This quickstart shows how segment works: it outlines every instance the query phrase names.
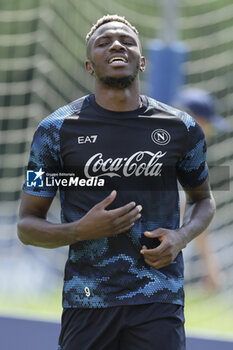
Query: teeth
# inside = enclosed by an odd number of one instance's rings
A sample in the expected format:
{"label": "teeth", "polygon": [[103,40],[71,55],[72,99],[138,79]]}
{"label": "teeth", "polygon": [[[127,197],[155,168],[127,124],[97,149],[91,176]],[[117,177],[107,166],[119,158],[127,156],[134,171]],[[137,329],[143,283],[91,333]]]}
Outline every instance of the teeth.
{"label": "teeth", "polygon": [[123,57],[112,57],[109,61],[109,63],[111,63],[115,61],[121,61],[126,63],[128,61]]}

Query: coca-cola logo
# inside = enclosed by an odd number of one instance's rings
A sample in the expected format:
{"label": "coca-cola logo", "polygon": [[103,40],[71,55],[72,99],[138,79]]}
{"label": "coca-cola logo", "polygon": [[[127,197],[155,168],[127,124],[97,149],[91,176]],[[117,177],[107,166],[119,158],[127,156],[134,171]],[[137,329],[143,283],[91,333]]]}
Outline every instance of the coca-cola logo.
{"label": "coca-cola logo", "polygon": [[144,176],[158,176],[161,174],[163,163],[160,162],[161,158],[163,158],[167,152],[159,151],[155,153],[148,151],[138,151],[129,157],[115,158],[116,159],[110,158],[104,159],[103,153],[97,153],[92,156],[86,163],[84,169],[84,173],[87,178],[94,177],[102,177],[106,176],[111,177],[117,177]]}

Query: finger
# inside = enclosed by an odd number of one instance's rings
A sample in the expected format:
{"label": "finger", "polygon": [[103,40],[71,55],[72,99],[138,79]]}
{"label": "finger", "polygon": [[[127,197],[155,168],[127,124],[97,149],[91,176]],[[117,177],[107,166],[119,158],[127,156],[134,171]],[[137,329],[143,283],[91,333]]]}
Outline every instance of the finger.
{"label": "finger", "polygon": [[143,210],[141,209],[143,208],[139,205],[125,215],[115,220],[114,222],[117,232],[123,232],[128,230],[134,225],[135,221],[142,217],[139,211]]}
{"label": "finger", "polygon": [[154,267],[155,263],[155,262],[148,259],[144,258],[145,263],[153,267]]}
{"label": "finger", "polygon": [[103,200],[96,205],[96,206],[104,209],[108,206],[115,200],[117,193],[114,189],[110,194],[109,196],[108,196]]}
{"label": "finger", "polygon": [[123,226],[128,225],[133,223],[137,220],[141,218],[140,210],[141,210],[139,206],[136,206],[136,207],[124,215],[117,218],[116,217],[115,224],[115,225],[120,227]]}
{"label": "finger", "polygon": [[135,218],[128,220],[120,225],[120,224],[117,225],[118,229],[119,230],[123,230],[121,229],[129,226],[130,226],[130,228],[134,226],[135,223],[141,216],[139,213],[138,216],[135,217]]}
{"label": "finger", "polygon": [[161,237],[161,233],[157,232],[157,230],[153,230],[155,231],[145,231],[144,234],[146,237],[153,238],[158,238],[160,235]]}
{"label": "finger", "polygon": [[148,263],[149,261],[151,265],[152,264],[158,261],[159,261],[160,257],[156,256],[147,256],[143,254],[144,260]]}
{"label": "finger", "polygon": [[144,255],[145,258],[150,258],[154,260],[155,259],[161,256],[162,253],[163,255],[166,250],[166,243],[165,245],[162,241],[159,246],[153,249],[141,249],[140,253]]}
{"label": "finger", "polygon": [[131,211],[135,209],[137,213],[137,215],[140,211],[141,213],[142,207],[141,205],[137,205],[137,207],[135,202],[131,202],[127,204],[126,205],[116,209],[114,209],[110,211],[112,215],[116,218],[121,217],[127,214]]}
{"label": "finger", "polygon": [[120,234],[121,233],[126,232],[131,229],[134,225],[134,224],[134,223],[127,226],[125,226],[119,229],[116,233],[116,234]]}
{"label": "finger", "polygon": [[145,262],[149,265],[156,269],[161,269],[163,267],[168,265],[169,264],[164,261],[163,262],[161,261],[152,262],[149,260],[145,259]]}
{"label": "finger", "polygon": [[161,263],[165,263],[170,264],[173,260],[172,256],[168,252],[164,252],[164,254],[157,256],[148,256],[144,255],[144,260],[150,261],[149,262],[154,264]]}

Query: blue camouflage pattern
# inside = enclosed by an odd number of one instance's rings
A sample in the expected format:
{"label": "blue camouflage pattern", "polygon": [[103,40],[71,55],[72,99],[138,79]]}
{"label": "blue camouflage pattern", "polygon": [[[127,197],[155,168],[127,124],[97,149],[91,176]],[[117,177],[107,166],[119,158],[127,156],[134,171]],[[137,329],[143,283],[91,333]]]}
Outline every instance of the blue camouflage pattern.
{"label": "blue camouflage pattern", "polygon": [[[166,191],[166,184],[162,192],[146,190],[124,191],[119,190],[115,206],[121,206],[133,199],[143,207],[143,215],[129,231],[116,236],[95,240],[84,240],[70,246],[68,258],[65,269],[63,296],[63,308],[98,308],[122,305],[144,304],[154,302],[174,303],[182,305],[184,301],[183,282],[183,263],[182,252],[177,256],[173,263],[159,270],[153,268],[146,264],[140,252],[142,245],[146,245],[149,249],[155,247],[160,243],[155,239],[146,238],[143,233],[161,227],[176,230],[179,226],[179,198],[176,183],[178,179],[184,188],[193,188],[201,185],[208,176],[208,168],[206,162],[206,144],[203,132],[194,119],[187,114],[150,98],[143,97],[144,110],[140,112],[140,122],[137,115],[131,116],[131,120],[117,120],[116,129],[120,124],[121,132],[115,133],[112,137],[119,138],[117,150],[111,152],[121,152],[123,148],[142,149],[160,150],[160,146],[153,143],[149,136],[154,130],[168,128],[171,135],[171,142],[162,148],[168,163],[175,169],[176,178],[169,179],[172,185],[172,191]],[[75,157],[85,157],[86,153],[78,151],[80,146],[74,147],[72,135],[97,134],[104,140],[105,134],[102,134],[102,120],[105,126],[108,122],[106,116],[109,112],[109,122],[115,124],[116,114],[96,107],[93,95],[89,95],[57,110],[41,122],[36,131],[33,139],[28,166],[29,169],[52,168],[62,169],[67,162],[68,149],[73,151]],[[97,191],[66,192],[65,188],[60,188],[61,210],[61,219],[64,223],[79,220],[94,205],[103,199],[108,193]],[[137,124],[148,123],[148,127],[143,129],[142,137],[132,138],[133,142],[124,145],[123,128],[125,124],[126,133],[130,133],[132,128],[127,128],[128,123],[132,123],[132,119]],[[23,190],[32,195],[54,197],[58,188],[30,188],[25,182]],[[101,145],[96,143],[95,147],[89,143],[85,147],[86,152],[102,152],[106,150],[111,153],[106,144]],[[112,158],[120,156],[109,153]]]}

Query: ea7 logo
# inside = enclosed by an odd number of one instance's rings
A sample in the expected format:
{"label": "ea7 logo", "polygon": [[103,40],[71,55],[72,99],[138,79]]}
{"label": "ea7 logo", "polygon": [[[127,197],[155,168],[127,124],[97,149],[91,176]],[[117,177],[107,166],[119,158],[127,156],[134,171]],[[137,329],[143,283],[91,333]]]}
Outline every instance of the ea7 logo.
{"label": "ea7 logo", "polygon": [[80,144],[91,143],[95,143],[97,138],[97,135],[92,135],[88,136],[79,136],[77,142]]}
{"label": "ea7 logo", "polygon": [[152,132],[151,137],[153,142],[159,145],[165,145],[169,143],[171,139],[171,137],[169,133],[166,130],[162,129],[157,129]]}

